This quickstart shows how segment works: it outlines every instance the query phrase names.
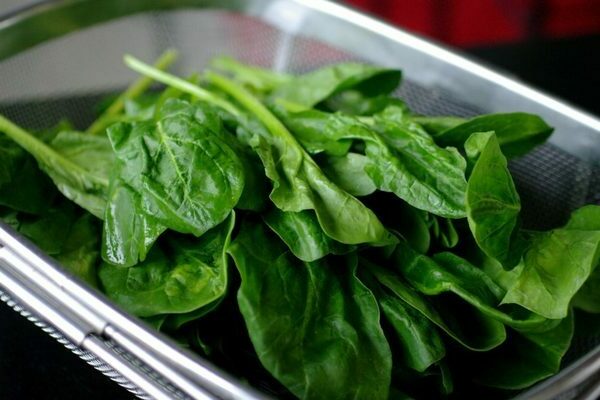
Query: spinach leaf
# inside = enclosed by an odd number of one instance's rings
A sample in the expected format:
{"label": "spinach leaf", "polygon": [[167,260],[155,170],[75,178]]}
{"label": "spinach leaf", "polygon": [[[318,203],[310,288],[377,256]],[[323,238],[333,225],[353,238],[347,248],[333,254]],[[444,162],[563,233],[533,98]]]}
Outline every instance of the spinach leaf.
{"label": "spinach leaf", "polygon": [[[463,158],[454,150],[439,148],[428,135],[415,124],[405,123],[402,119],[397,120],[376,116],[372,125],[368,126],[353,117],[340,114],[331,114],[313,110],[295,113],[289,112],[280,109],[276,112],[294,134],[304,138],[321,136],[325,140],[335,141],[351,139],[365,142],[365,156],[369,159],[365,166],[365,172],[379,190],[392,192],[413,206],[439,215],[454,218],[459,218],[465,215],[464,199],[466,187],[464,172],[466,164]],[[297,132],[310,132],[301,136]]]}
{"label": "spinach leaf", "polygon": [[597,265],[594,271],[579,290],[575,296],[572,305],[589,313],[600,313],[600,269]]}
{"label": "spinach leaf", "polygon": [[507,341],[501,346],[485,354],[473,354],[472,357],[467,356],[460,365],[466,365],[470,372],[472,379],[476,382],[488,386],[516,390],[526,388],[543,379],[553,375],[559,371],[562,359],[570,345],[574,329],[574,320],[573,315],[571,311],[557,326],[550,330],[541,333],[535,332],[511,332]]}
{"label": "spinach leaf", "polygon": [[56,260],[63,266],[72,273],[89,284],[94,287],[98,287],[97,276],[97,268],[99,260],[99,228],[96,219],[90,214],[86,213],[79,217],[72,225],[60,253],[55,256]]}
{"label": "spinach leaf", "polygon": [[440,134],[445,131],[455,127],[467,121],[467,119],[458,117],[450,116],[412,116],[411,119],[423,127],[427,133],[434,137]]}
{"label": "spinach leaf", "polygon": [[0,134],[0,206],[5,206],[17,211],[25,212],[31,214],[40,214],[46,211],[48,205],[56,195],[56,191],[48,177],[41,172],[34,159],[18,146],[4,135]]}
{"label": "spinach leaf", "polygon": [[472,307],[467,307],[463,304],[450,302],[446,299],[439,299],[435,297],[425,297],[416,291],[406,283],[395,273],[377,266],[371,262],[361,259],[361,263],[367,267],[369,272],[373,274],[381,284],[387,288],[392,294],[425,317],[458,343],[470,350],[477,351],[487,351],[500,345],[506,338],[506,332],[504,326],[499,322],[485,315]]}
{"label": "spinach leaf", "polygon": [[272,209],[263,216],[265,222],[285,243],[296,257],[303,261],[310,262],[318,260],[329,254],[345,254],[353,250],[353,246],[345,245],[335,241],[324,233],[319,224],[314,212],[310,210],[295,212],[286,212],[276,209]]}
{"label": "spinach leaf", "polygon": [[311,108],[330,97],[343,91],[352,89],[370,97],[392,92],[399,85],[401,78],[401,71],[355,63],[340,63],[321,68],[303,75],[295,76],[276,87],[271,94],[271,99],[281,99],[301,105],[307,108]]}
{"label": "spinach leaf", "polygon": [[393,327],[396,334],[399,340],[403,345],[402,350],[402,361],[411,368],[421,372],[425,371],[429,367],[443,358],[445,354],[445,349],[441,338],[432,323],[412,308],[393,296],[384,296],[378,299],[381,309],[386,318]]}
{"label": "spinach leaf", "polygon": [[63,201],[56,204],[47,204],[48,208],[44,214],[36,216],[32,216],[20,213],[18,217],[19,223],[18,231],[37,245],[43,251],[47,254],[54,256],[60,254],[65,244],[69,238],[69,232],[77,216],[73,204]]}
{"label": "spinach leaf", "polygon": [[373,96],[366,95],[356,90],[346,90],[325,100],[323,105],[328,111],[337,112],[358,116],[369,116],[378,113],[391,106],[395,106],[403,108],[407,110],[405,103],[401,100],[384,94]]}
{"label": "spinach leaf", "polygon": [[143,210],[142,197],[120,178],[123,165],[122,161],[117,161],[108,196],[108,204],[105,211],[102,241],[102,258],[108,263],[125,267],[132,267],[140,261],[144,261],[150,249],[157,239],[167,229],[157,219]]}
{"label": "spinach leaf", "polygon": [[503,155],[494,132],[475,133],[466,141],[465,146],[467,154],[471,160],[475,160],[471,174],[468,180],[466,195],[468,223],[475,240],[483,252],[490,257],[495,258],[507,268],[513,268],[520,260],[525,244],[519,233],[519,218],[521,207],[520,199],[507,166],[507,160]]}
{"label": "spinach leaf", "polygon": [[[425,220],[429,228],[432,239],[433,242],[443,248],[450,249],[456,246],[459,241],[458,233],[452,219],[437,217],[431,214],[425,213]],[[416,249],[411,241],[407,239],[411,246]]]}
{"label": "spinach leaf", "polygon": [[575,230],[592,231],[596,231],[600,230],[600,206],[596,205],[586,205],[573,212],[569,220],[565,226],[565,229]]}
{"label": "spinach leaf", "polygon": [[[443,149],[437,146],[428,134],[415,124],[381,118],[376,118],[375,128],[389,146],[394,149],[394,154],[403,166],[397,170],[389,169],[391,163],[367,171],[381,190],[393,192],[407,202],[417,208],[422,209],[437,215],[450,218],[462,218],[465,214],[464,194],[466,189],[466,181],[464,175],[466,165],[465,161],[455,149]],[[376,151],[372,159],[379,156]]]}
{"label": "spinach leaf", "polygon": [[321,168],[328,178],[342,189],[352,195],[357,197],[366,196],[375,192],[377,188],[370,177],[366,174],[365,169],[369,162],[369,157],[357,153],[349,152],[342,156],[333,156],[325,157],[320,164]]}
{"label": "spinach leaf", "polygon": [[150,251],[146,260],[138,265],[129,268],[119,267],[104,263],[100,267],[98,275],[104,290],[108,296],[127,311],[138,316],[146,317],[169,313],[180,314],[192,312],[212,303],[224,295],[227,284],[227,261],[225,252],[229,242],[235,221],[233,213],[228,219],[199,238],[193,238],[173,234],[169,235]]}
{"label": "spinach leaf", "polygon": [[373,295],[355,276],[356,259],[352,257],[324,259],[311,263],[302,262],[290,255],[285,246],[261,224],[243,224],[238,236],[229,249],[242,278],[242,282],[238,294],[238,302],[254,347],[263,365],[296,396],[304,399],[327,398],[356,398],[387,399],[391,372],[391,356],[389,347],[379,323],[379,308]]}
{"label": "spinach leaf", "polygon": [[281,211],[296,212],[313,209],[324,232],[333,239],[346,244],[370,243],[374,245],[386,245],[395,239],[388,233],[372,211],[355,198],[332,183],[281,122],[249,92],[226,78],[210,73],[209,78],[212,83],[233,97],[258,117],[268,131],[256,136],[253,140],[257,152],[261,158],[267,177],[273,181],[273,189],[269,197]]}
{"label": "spinach leaf", "polygon": [[488,132],[492,131],[496,134],[498,141],[503,153],[510,158],[522,155],[530,151],[536,146],[542,143],[549,137],[553,130],[545,121],[536,115],[524,113],[504,113],[502,114],[492,114],[475,117],[465,122],[449,128],[438,133],[433,136],[437,144],[441,146],[447,146],[462,147],[467,139],[474,133],[479,132]]}
{"label": "spinach leaf", "polygon": [[[96,165],[91,165],[87,163],[80,164],[77,162],[90,157],[95,160],[101,158],[96,155],[97,143],[84,134],[78,133],[72,133],[66,143],[59,140],[54,148],[39,140],[4,117],[0,115],[0,130],[22,147],[36,159],[40,167],[52,180],[57,187],[65,196],[101,219],[104,212],[106,195],[108,188],[108,177],[103,175],[101,171],[96,171]],[[102,165],[111,165],[112,159],[103,159]],[[76,142],[81,144],[76,153],[72,151]]]}
{"label": "spinach leaf", "polygon": [[592,273],[598,262],[600,255],[600,233],[597,206],[588,206],[574,212],[565,227],[546,232],[538,232],[534,234],[520,264],[517,266],[519,273],[503,298],[502,303],[515,303],[548,318],[563,318],[567,316],[569,304],[575,295]]}
{"label": "spinach leaf", "polygon": [[196,310],[187,313],[179,314],[170,314],[166,315],[163,324],[161,324],[160,329],[166,331],[174,332],[180,329],[185,325],[189,323],[197,320],[205,316],[209,313],[217,309],[217,308],[221,303],[223,297],[222,297]]}
{"label": "spinach leaf", "polygon": [[374,294],[385,318],[393,329],[394,336],[401,347],[399,357],[403,364],[419,372],[423,372],[443,358],[446,354],[443,342],[434,325],[426,317],[394,295],[389,293],[387,289],[380,284],[369,274],[361,274],[360,278]]}
{"label": "spinach leaf", "polygon": [[244,64],[230,57],[221,56],[211,59],[210,66],[216,69],[232,74],[235,79],[242,84],[247,85],[260,92],[268,92],[292,79],[292,75],[281,73],[276,73],[272,71],[258,67]]}
{"label": "spinach leaf", "polygon": [[223,132],[216,132],[202,124],[208,111],[199,104],[194,105],[175,99],[169,99],[160,111],[157,122],[118,123],[110,127],[107,132],[117,158],[122,162],[121,177],[140,197],[141,209],[166,227],[182,233],[192,233],[199,236],[224,220],[238,202],[244,188],[244,175],[243,166],[234,151],[222,137]]}
{"label": "spinach leaf", "polygon": [[449,252],[438,254],[431,258],[417,253],[401,242],[394,254],[395,265],[409,283],[422,293],[431,296],[449,292],[453,293],[487,316],[509,326],[523,330],[533,330],[542,331],[555,325],[556,321],[550,321],[542,316],[528,312],[519,308],[502,310],[497,308],[506,292],[498,285],[482,270],[472,265],[467,261]]}

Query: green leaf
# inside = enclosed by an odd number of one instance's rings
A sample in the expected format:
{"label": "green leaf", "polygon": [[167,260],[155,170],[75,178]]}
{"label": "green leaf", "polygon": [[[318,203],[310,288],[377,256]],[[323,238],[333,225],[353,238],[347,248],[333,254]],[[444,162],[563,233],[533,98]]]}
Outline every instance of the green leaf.
{"label": "green leaf", "polygon": [[412,116],[411,119],[422,126],[427,132],[429,134],[434,137],[445,131],[455,127],[467,121],[466,119],[452,116]]}
{"label": "green leaf", "polygon": [[386,94],[371,96],[366,95],[356,90],[347,90],[331,97],[324,102],[324,107],[333,112],[340,112],[351,115],[360,116],[369,116],[381,112],[387,107],[394,106],[407,109],[405,103],[400,99],[391,97]]}
{"label": "green leaf", "polygon": [[357,197],[366,196],[374,192],[378,189],[365,171],[365,167],[369,164],[369,158],[361,154],[350,152],[342,156],[333,156],[325,157],[320,165],[323,171],[331,181],[350,194]]}
{"label": "green leaf", "polygon": [[294,255],[303,261],[310,262],[315,261],[329,254],[345,254],[353,250],[353,246],[344,245],[334,240],[325,234],[321,228],[314,212],[307,210],[299,212],[286,212],[276,209],[272,209],[263,216],[265,222],[286,244],[290,249]]}
{"label": "green leaf", "polygon": [[[465,214],[465,193],[466,189],[465,170],[466,165],[465,161],[455,149],[443,149],[437,146],[428,134],[416,124],[408,122],[391,120],[380,117],[376,119],[374,127],[388,145],[393,149],[393,153],[399,162],[398,166],[384,156],[380,146],[373,148],[372,160],[382,159],[381,165],[377,168],[369,166],[367,170],[380,190],[392,192],[413,206],[443,217],[454,218],[462,218]],[[367,144],[367,156],[371,153]]]}
{"label": "green leaf", "polygon": [[[84,173],[79,174],[75,169],[74,173],[81,175],[83,190],[74,185],[58,183],[63,177],[63,172],[70,176],[72,172],[58,170],[58,172],[52,168],[44,168],[63,194],[70,199],[99,218],[103,218],[106,201],[110,171],[115,159],[108,139],[103,136],[90,136],[80,132],[64,131],[59,133],[50,143],[51,147],[60,155],[75,165],[83,169]],[[98,192],[85,190],[85,185],[92,186],[95,180],[103,185],[98,187]]]}
{"label": "green leaf", "polygon": [[144,262],[129,268],[119,267],[104,263],[100,267],[99,278],[107,296],[128,312],[138,316],[147,317],[162,314],[182,314],[197,310],[219,299],[225,294],[227,283],[227,266],[226,251],[234,225],[234,217],[232,213],[228,219],[199,238],[194,238],[169,234],[159,244],[153,248]]}
{"label": "green leaf", "polygon": [[467,204],[467,215],[469,226],[478,245],[485,254],[496,259],[506,268],[513,268],[520,260],[524,247],[523,239],[518,235],[519,229],[519,219],[521,207],[520,199],[507,166],[507,161],[501,150],[494,132],[475,133],[466,141],[465,146],[467,154],[471,160],[476,160],[467,184],[466,200]]}
{"label": "green leaf", "polygon": [[361,278],[376,297],[383,315],[393,329],[393,333],[397,342],[400,346],[400,352],[399,357],[403,364],[419,372],[423,372],[443,358],[446,354],[443,342],[434,324],[418,311],[393,294],[391,293],[368,274],[361,274]]}
{"label": "green leaf", "polygon": [[579,290],[573,300],[573,306],[574,306],[590,313],[600,313],[600,268],[596,267],[594,271]]}
{"label": "green leaf", "polygon": [[159,329],[166,331],[173,332],[180,329],[183,326],[189,323],[197,320],[205,316],[209,313],[217,309],[217,308],[221,303],[223,297],[222,297],[198,309],[187,313],[179,314],[168,314],[165,318],[164,322]]}
{"label": "green leaf", "polygon": [[338,63],[301,75],[292,77],[276,87],[270,97],[275,100],[280,99],[298,104],[307,108],[311,108],[330,97],[343,91],[352,89],[370,97],[391,93],[399,85],[401,78],[401,71],[355,63]]}
{"label": "green leaf", "polygon": [[70,228],[68,235],[59,254],[55,256],[56,260],[69,271],[92,286],[98,288],[97,275],[97,268],[100,257],[98,249],[99,245],[99,232],[98,221],[90,214],[86,213],[77,219]]}
{"label": "green leaf", "polygon": [[362,259],[361,262],[368,266],[369,272],[374,274],[379,282],[391,291],[389,292],[420,313],[458,343],[470,350],[477,351],[487,351],[500,345],[506,338],[506,332],[504,326],[499,322],[485,315],[472,307],[456,302],[451,302],[446,298],[425,297],[413,289],[398,276],[390,271],[377,266]]}
{"label": "green leaf", "polygon": [[322,141],[358,140],[365,144],[365,155],[368,159],[364,168],[366,173],[378,189],[393,193],[414,207],[428,211],[438,215],[454,218],[465,217],[465,199],[466,181],[464,176],[465,160],[454,150],[439,148],[427,134],[414,123],[404,122],[401,118],[393,119],[377,115],[371,125],[366,125],[354,117],[338,114],[331,114],[313,110],[295,113],[277,109],[278,114],[296,136],[300,132],[311,132],[304,134],[304,138],[320,136]]}
{"label": "green leaf", "polygon": [[280,241],[259,224],[245,224],[229,250],[241,275],[242,282],[238,295],[238,302],[254,347],[264,367],[293,393],[301,399],[347,398],[387,399],[390,382],[391,366],[390,350],[379,323],[379,308],[373,295],[355,276],[356,259],[348,258],[323,259],[312,263],[301,262],[291,255]]}
{"label": "green leaf", "polygon": [[264,92],[268,92],[292,79],[291,75],[280,73],[276,73],[267,69],[262,68],[241,63],[230,57],[221,56],[211,59],[210,66],[216,69],[232,74],[237,81],[245,85],[250,86],[256,90]]}
{"label": "green leaf", "polygon": [[125,267],[135,266],[139,261],[144,261],[153,244],[166,229],[158,220],[144,211],[141,196],[120,178],[123,163],[119,160],[115,165],[115,172],[109,189],[108,204],[105,211],[102,241],[102,258],[108,263]]}
{"label": "green leaf", "polygon": [[[112,158],[103,158],[96,153],[99,144],[92,138],[83,134],[73,132],[68,135],[68,140],[54,142],[55,148],[44,143],[5,118],[0,115],[0,130],[13,140],[34,157],[43,171],[49,176],[57,187],[65,196],[101,219],[104,213],[106,194],[108,187],[108,177],[101,172],[104,165],[112,165]],[[88,163],[78,163],[89,158],[95,160],[102,159],[102,167],[96,171],[97,164],[92,165]]]}
{"label": "green leaf", "polygon": [[231,81],[221,76],[210,74],[209,78],[212,83],[232,96],[257,117],[268,131],[257,133],[253,140],[256,151],[260,156],[268,178],[273,182],[273,189],[270,195],[271,200],[280,210],[288,212],[299,212],[305,210],[314,210],[324,232],[330,237],[342,243],[349,244],[370,243],[374,245],[388,245],[394,238],[388,233],[372,211],[355,198],[330,181],[314,161],[304,150],[281,122],[251,94]]}
{"label": "green leaf", "polygon": [[431,296],[449,292],[454,294],[487,316],[509,326],[524,330],[533,330],[542,331],[555,325],[557,321],[550,321],[543,317],[519,308],[502,310],[497,307],[505,293],[504,289],[495,283],[485,272],[452,253],[440,253],[431,258],[416,253],[405,245],[401,243],[394,254],[395,265],[409,283],[422,293]]}
{"label": "green leaf", "polygon": [[524,113],[505,113],[503,114],[493,114],[478,116],[448,129],[442,131],[434,135],[435,142],[441,146],[452,146],[461,148],[469,137],[474,133],[479,132],[495,132],[502,151],[508,158],[519,156],[531,151],[534,147],[542,143],[549,137],[553,130],[543,119],[536,115]]}
{"label": "green leaf", "polygon": [[48,208],[44,214],[37,216],[31,216],[22,214],[18,215],[19,225],[18,231],[37,245],[42,250],[46,253],[53,256],[60,253],[69,237],[68,235],[72,225],[77,217],[73,204],[65,201],[55,205],[47,204]]}
{"label": "green leaf", "polygon": [[[480,384],[505,389],[517,390],[526,388],[558,372],[560,368],[562,359],[570,345],[574,330],[574,320],[572,312],[554,328],[542,333],[512,331],[506,343],[489,353],[481,354],[475,354],[472,359],[468,357],[462,365],[466,365],[470,372],[471,379]],[[469,369],[469,365],[477,367]]]}
{"label": "green leaf", "polygon": [[240,198],[244,185],[243,165],[233,150],[222,137],[223,132],[216,132],[204,123],[206,113],[210,112],[201,106],[170,98],[159,112],[158,122],[119,123],[110,127],[107,132],[117,157],[123,164],[121,179],[139,194],[142,212],[150,215],[167,228],[183,233],[191,233],[198,236],[220,223],[227,217]]}
{"label": "green leaf", "polygon": [[[426,214],[424,217],[428,226],[433,242],[443,248],[450,249],[455,247],[459,241],[458,233],[452,219],[437,217],[431,214]],[[411,241],[407,239],[411,246],[416,249]]]}
{"label": "green leaf", "polygon": [[5,136],[0,134],[0,206],[5,206],[17,211],[25,212],[31,214],[40,214],[46,211],[48,204],[52,202],[57,193],[48,177],[41,172],[34,159],[21,148]]}
{"label": "green leaf", "polygon": [[592,273],[598,262],[600,254],[600,233],[597,206],[588,206],[574,212],[565,227],[546,232],[539,232],[534,234],[521,262],[518,267],[519,273],[503,299],[501,303],[515,303],[548,318],[563,318],[567,316],[569,304],[575,295]]}

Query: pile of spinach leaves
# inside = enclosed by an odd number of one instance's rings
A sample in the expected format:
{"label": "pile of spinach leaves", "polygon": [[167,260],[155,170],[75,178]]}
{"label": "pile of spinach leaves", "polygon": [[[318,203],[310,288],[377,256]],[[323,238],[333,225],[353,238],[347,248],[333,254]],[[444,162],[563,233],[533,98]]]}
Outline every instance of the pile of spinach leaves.
{"label": "pile of spinach leaves", "polygon": [[[335,64],[300,75],[279,74],[219,57],[205,73],[183,79],[164,71],[175,57],[169,52],[152,67],[128,55],[124,62],[144,76],[123,94],[85,131],[77,131],[65,123],[43,132],[27,131],[0,115],[0,219],[122,307],[265,390],[283,397],[387,399],[468,395],[481,386],[502,389],[507,396],[557,372],[574,334],[575,306],[589,313],[600,312],[598,291],[600,246],[600,206],[588,205],[574,211],[566,225],[543,233],[522,228],[520,222],[521,202],[507,165],[507,158],[523,155],[547,139],[552,130],[539,116],[522,113],[484,115],[469,119],[416,115],[391,94],[401,82],[401,71],[354,63]],[[165,85],[162,90],[147,90],[155,80]]]}

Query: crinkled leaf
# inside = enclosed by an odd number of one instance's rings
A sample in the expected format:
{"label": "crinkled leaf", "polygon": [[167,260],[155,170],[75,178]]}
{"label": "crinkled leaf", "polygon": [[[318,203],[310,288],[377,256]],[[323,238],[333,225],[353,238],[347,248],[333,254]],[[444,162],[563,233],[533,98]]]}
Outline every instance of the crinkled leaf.
{"label": "crinkled leaf", "polygon": [[226,221],[197,238],[173,235],[167,236],[151,250],[144,262],[129,268],[114,266],[103,262],[99,270],[99,278],[107,296],[127,311],[135,315],[145,317],[169,313],[179,314],[192,312],[212,303],[224,295],[227,284],[227,261],[225,252],[229,242],[234,223],[233,213]]}
{"label": "crinkled leaf", "polygon": [[108,202],[105,212],[102,239],[102,258],[108,263],[124,267],[130,267],[135,265],[140,261],[144,261],[151,247],[158,238],[166,229],[158,220],[144,211],[142,205],[142,196],[120,178],[123,163],[119,160],[115,165],[115,169],[108,196]]}
{"label": "crinkled leaf", "polygon": [[355,90],[369,97],[391,93],[398,85],[401,78],[401,71],[355,63],[338,63],[318,69],[302,75],[294,76],[277,86],[271,94],[272,99],[281,99],[310,108],[325,100],[333,95],[349,89]]}
{"label": "crinkled leaf", "polygon": [[312,131],[304,137],[321,136],[322,140],[338,141],[351,139],[365,142],[365,156],[369,159],[364,168],[367,174],[378,189],[393,193],[413,206],[446,217],[459,218],[465,215],[465,199],[466,181],[464,175],[466,165],[464,160],[456,151],[438,147],[428,135],[414,123],[406,122],[401,118],[393,119],[378,116],[370,127],[364,124],[354,117],[337,114],[331,114],[313,110],[296,113],[287,112],[279,109],[278,114],[293,133]]}
{"label": "crinkled leaf", "polygon": [[233,82],[219,75],[211,74],[209,78],[211,82],[232,96],[257,116],[265,128],[260,129],[251,140],[262,161],[267,176],[273,183],[273,189],[270,195],[272,201],[281,211],[296,212],[313,209],[324,232],[333,239],[346,244],[370,243],[376,245],[387,245],[395,240],[386,230],[373,212],[362,203],[330,181],[319,167],[278,119],[251,94]]}
{"label": "crinkled leaf", "polygon": [[[84,171],[80,173],[68,165],[61,169],[57,169],[53,166],[47,167],[41,166],[53,180],[61,192],[67,197],[99,218],[103,218],[107,195],[110,172],[115,160],[110,143],[105,136],[93,136],[73,131],[63,131],[58,133],[50,143],[51,147],[61,156]],[[72,174],[81,184],[71,184],[64,180]],[[98,189],[91,189],[97,184]],[[59,162],[56,166],[61,165]]]}
{"label": "crinkled leaf", "polygon": [[292,256],[281,242],[263,226],[247,224],[243,226],[229,250],[241,275],[242,281],[238,296],[238,302],[254,347],[263,365],[296,396],[305,399],[328,398],[354,398],[387,399],[390,381],[391,365],[390,350],[379,323],[379,308],[373,295],[355,276],[356,261],[348,258],[325,259],[311,263],[304,263]]}
{"label": "crinkled leaf", "polygon": [[120,123],[110,127],[107,132],[117,157],[123,164],[121,179],[140,195],[142,210],[153,217],[166,227],[182,233],[192,233],[199,236],[224,220],[238,202],[244,188],[244,175],[243,166],[234,151],[221,136],[222,132],[216,132],[205,124],[207,111],[200,106],[170,98],[159,112],[159,120],[155,122]]}

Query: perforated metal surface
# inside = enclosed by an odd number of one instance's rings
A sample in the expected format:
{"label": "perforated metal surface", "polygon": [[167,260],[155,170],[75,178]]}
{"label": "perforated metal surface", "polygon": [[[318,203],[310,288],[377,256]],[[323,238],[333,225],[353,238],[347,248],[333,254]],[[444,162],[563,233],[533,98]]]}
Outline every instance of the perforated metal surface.
{"label": "perforated metal surface", "polygon": [[[182,53],[174,72],[184,75],[203,69],[213,56],[228,55],[246,62],[279,70],[304,71],[321,65],[357,57],[311,40],[290,36],[255,19],[226,12],[191,10],[145,14],[114,21],[66,36],[34,48],[0,63],[0,113],[30,129],[48,128],[64,118],[69,119],[78,128],[85,128],[94,118],[94,105],[107,94],[125,87],[136,76],[121,63],[123,53],[131,53],[144,60],[153,60],[168,47],[176,48]],[[510,165],[522,199],[524,225],[529,228],[546,229],[558,226],[565,221],[571,211],[582,204],[600,202],[600,168],[587,163],[551,144],[546,144]],[[466,117],[487,112],[448,92],[423,88],[407,78],[399,92],[415,112],[427,115],[453,115]],[[143,393],[121,378],[108,366],[99,362],[90,354],[69,343],[56,331],[2,295],[0,298],[104,374],[143,399]],[[588,338],[577,344],[576,353],[569,356],[571,360],[600,342],[599,338]],[[396,67],[402,68],[402,60],[392,60]]]}

